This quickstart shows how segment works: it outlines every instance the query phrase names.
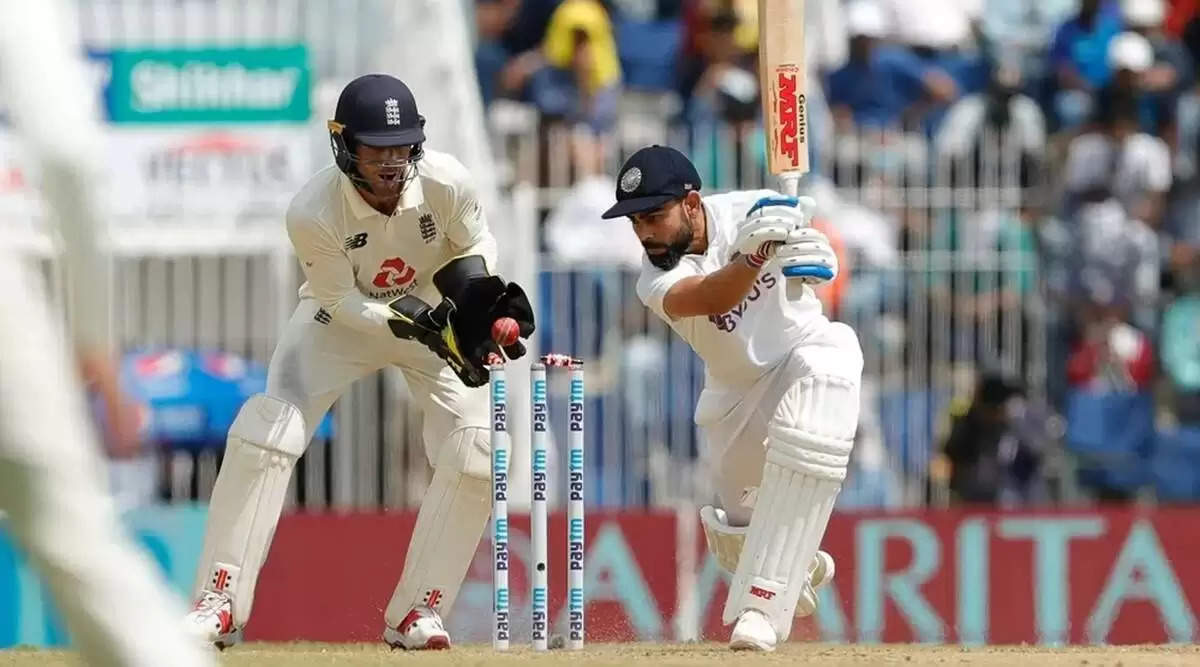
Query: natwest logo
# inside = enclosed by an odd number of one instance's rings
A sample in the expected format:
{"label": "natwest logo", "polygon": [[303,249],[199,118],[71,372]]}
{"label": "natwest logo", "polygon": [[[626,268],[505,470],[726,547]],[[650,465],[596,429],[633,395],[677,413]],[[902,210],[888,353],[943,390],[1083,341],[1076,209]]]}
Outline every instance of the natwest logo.
{"label": "natwest logo", "polygon": [[372,284],[376,287],[383,289],[401,287],[410,283],[414,280],[416,272],[400,258],[391,258],[384,261],[381,265],[380,270],[373,279]]}

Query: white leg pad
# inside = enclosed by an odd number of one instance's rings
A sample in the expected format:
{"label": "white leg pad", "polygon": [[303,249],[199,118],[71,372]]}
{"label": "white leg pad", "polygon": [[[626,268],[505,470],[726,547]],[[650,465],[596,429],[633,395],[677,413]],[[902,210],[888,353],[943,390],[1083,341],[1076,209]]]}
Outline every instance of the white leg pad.
{"label": "white leg pad", "polygon": [[[701,522],[704,530],[709,551],[723,570],[731,574],[735,573],[746,538],[747,527],[730,525],[722,509],[711,506],[706,506],[700,509]],[[818,552],[809,567],[808,578],[810,585],[803,590],[795,609],[795,616],[800,617],[811,615],[816,610],[816,590],[832,580],[834,572],[834,561],[829,555]]]}
{"label": "white leg pad", "polygon": [[725,623],[732,623],[745,609],[757,609],[765,614],[777,632],[779,641],[785,641],[790,633],[797,603],[809,579],[809,569],[823,536],[846,471],[858,417],[859,400],[857,383],[835,376],[805,376],[788,389],[780,401],[768,429],[767,456],[760,488],[723,614]]}
{"label": "white leg pad", "polygon": [[491,512],[491,488],[490,467],[484,466],[488,458],[478,453],[488,451],[489,432],[486,428],[464,427],[452,433],[443,445],[431,484],[421,505],[408,548],[402,575],[385,612],[386,627],[396,628],[413,608],[425,605],[444,617],[453,606],[477,549]]}
{"label": "white leg pad", "polygon": [[198,598],[203,591],[222,592],[232,597],[235,627],[241,627],[248,620],[253,601],[256,581],[269,549],[284,503],[293,468],[307,446],[304,420],[299,410],[288,402],[258,393],[243,405],[229,431],[224,458],[209,506],[205,542],[193,593]]}

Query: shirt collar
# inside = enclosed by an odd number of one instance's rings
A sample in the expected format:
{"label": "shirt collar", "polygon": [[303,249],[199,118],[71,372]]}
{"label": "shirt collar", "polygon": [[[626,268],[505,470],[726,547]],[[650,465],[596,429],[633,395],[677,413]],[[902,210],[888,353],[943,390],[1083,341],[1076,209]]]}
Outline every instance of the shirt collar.
{"label": "shirt collar", "polygon": [[[376,215],[383,215],[366,202],[348,176],[342,172],[340,176],[340,185],[343,195],[349,203],[352,211],[356,218],[361,219]],[[424,200],[420,174],[416,175],[402,193],[398,206],[397,212],[417,207],[422,204]]]}

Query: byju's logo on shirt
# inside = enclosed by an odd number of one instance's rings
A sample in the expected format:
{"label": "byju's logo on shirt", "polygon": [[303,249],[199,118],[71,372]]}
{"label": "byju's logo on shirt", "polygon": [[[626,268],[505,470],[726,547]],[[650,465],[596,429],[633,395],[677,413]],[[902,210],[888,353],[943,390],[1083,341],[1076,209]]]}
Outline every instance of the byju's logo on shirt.
{"label": "byju's logo on shirt", "polygon": [[750,304],[758,300],[768,291],[778,283],[778,278],[772,273],[767,272],[761,275],[743,301],[736,307],[730,311],[719,315],[711,315],[707,318],[721,331],[729,333],[734,331],[749,308]]}

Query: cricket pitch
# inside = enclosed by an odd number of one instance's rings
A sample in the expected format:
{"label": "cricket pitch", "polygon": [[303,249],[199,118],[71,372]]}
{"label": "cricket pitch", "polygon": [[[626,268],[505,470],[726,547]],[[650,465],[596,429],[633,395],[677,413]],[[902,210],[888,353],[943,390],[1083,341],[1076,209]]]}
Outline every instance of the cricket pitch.
{"label": "cricket pitch", "polygon": [[[723,644],[707,643],[683,644],[656,643],[594,644],[579,652],[552,651],[538,654],[523,646],[501,654],[484,645],[465,645],[444,652],[412,653],[394,652],[378,644],[331,644],[309,643],[280,644],[254,643],[236,646],[219,655],[223,667],[266,667],[334,665],[338,667],[400,665],[439,665],[447,667],[497,665],[578,665],[582,667],[613,667],[644,664],[659,667],[680,667],[802,664],[806,667],[821,666],[896,664],[919,665],[968,665],[1007,666],[1021,664],[1124,667],[1190,665],[1200,664],[1200,645],[1091,646],[1055,648],[1016,646],[964,647],[921,645],[842,645],[814,643],[789,643],[773,654],[730,652]],[[76,666],[82,664],[71,652],[18,649],[0,652],[0,667]]]}

